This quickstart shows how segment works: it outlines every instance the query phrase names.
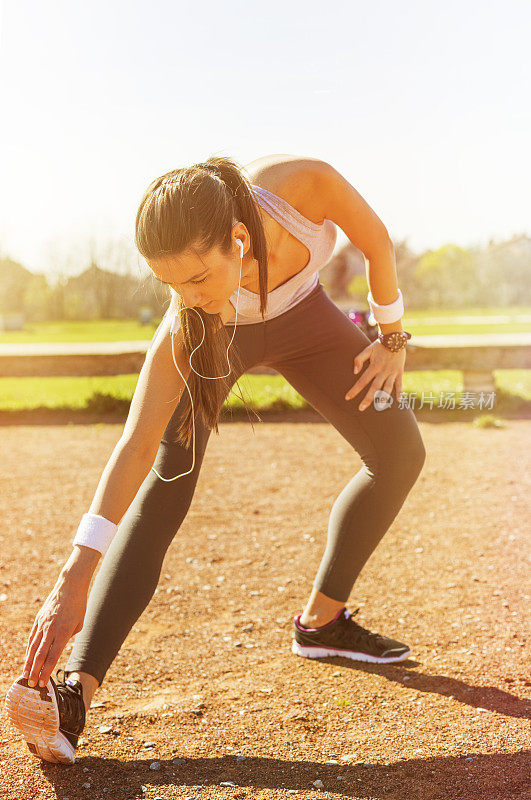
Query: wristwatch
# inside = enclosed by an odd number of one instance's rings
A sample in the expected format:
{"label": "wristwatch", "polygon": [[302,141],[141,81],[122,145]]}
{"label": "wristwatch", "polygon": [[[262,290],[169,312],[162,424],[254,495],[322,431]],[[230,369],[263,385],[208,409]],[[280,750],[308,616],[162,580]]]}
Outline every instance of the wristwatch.
{"label": "wristwatch", "polygon": [[378,340],[388,349],[393,352],[397,352],[406,346],[406,341],[411,338],[411,333],[404,331],[397,331],[384,334],[380,332],[378,335]]}

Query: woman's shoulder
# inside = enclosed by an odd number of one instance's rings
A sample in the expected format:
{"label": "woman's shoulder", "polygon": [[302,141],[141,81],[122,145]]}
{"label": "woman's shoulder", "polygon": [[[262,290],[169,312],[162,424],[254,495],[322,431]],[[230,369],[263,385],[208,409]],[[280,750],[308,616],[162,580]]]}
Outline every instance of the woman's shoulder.
{"label": "woman's shoulder", "polygon": [[318,223],[322,221],[321,209],[317,207],[319,198],[312,190],[320,170],[326,168],[327,164],[320,159],[286,154],[271,154],[259,158],[243,166],[252,184],[257,185],[276,194],[284,199],[309,219],[315,219]]}

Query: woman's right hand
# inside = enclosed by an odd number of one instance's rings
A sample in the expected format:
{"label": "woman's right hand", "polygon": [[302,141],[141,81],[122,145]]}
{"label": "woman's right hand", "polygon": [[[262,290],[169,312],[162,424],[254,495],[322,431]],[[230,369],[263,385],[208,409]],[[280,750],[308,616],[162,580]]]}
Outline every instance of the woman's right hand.
{"label": "woman's right hand", "polygon": [[32,686],[38,684],[45,686],[65,646],[71,637],[82,629],[85,615],[88,596],[88,585],[86,580],[72,579],[61,574],[36,617],[27,644],[23,674],[28,680],[28,684]]}

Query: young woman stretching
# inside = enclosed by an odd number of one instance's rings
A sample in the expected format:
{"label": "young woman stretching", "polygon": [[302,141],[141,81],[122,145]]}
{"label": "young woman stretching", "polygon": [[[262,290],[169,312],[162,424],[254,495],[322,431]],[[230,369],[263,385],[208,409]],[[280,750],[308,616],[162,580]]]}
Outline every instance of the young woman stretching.
{"label": "young woman stretching", "polygon": [[[7,712],[35,755],[50,761],[71,762],[93,696],[129,632],[154,595],[166,553],[191,504],[207,443],[228,393],[242,374],[257,364],[277,370],[356,449],[364,464],[337,496],[330,513],[326,546],[304,612],[294,617],[292,652],[309,658],[336,655],[380,663],[400,661],[411,655],[407,645],[359,626],[346,606],[354,581],[401,508],[425,461],[425,450],[413,412],[399,403],[408,334],[402,328],[403,303],[397,280],[393,246],[384,224],[348,181],[329,164],[317,159],[278,155],[261,158],[243,168],[227,157],[211,157],[207,162],[171,171],[150,183],[136,217],[135,243],[157,279],[170,287],[171,303],[152,341],[141,370],[122,435],[105,468],[88,513],[83,515],[69,556],[30,633],[22,676],[14,682],[6,697]],[[380,327],[380,339],[373,342],[327,297],[317,272],[331,256],[336,239],[336,223],[368,258],[369,302]],[[77,634],[61,680],[54,681],[50,675],[68,640]],[[102,554],[103,560],[89,595],[90,580]]]}

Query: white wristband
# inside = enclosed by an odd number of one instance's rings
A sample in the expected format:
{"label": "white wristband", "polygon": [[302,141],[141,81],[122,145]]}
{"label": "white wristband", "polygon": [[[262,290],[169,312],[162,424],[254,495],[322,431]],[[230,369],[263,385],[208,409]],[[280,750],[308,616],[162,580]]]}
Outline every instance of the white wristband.
{"label": "white wristband", "polygon": [[85,513],[80,522],[75,536],[71,543],[74,545],[82,545],[97,550],[104,556],[116,532],[118,525],[100,515],[92,513]]}
{"label": "white wristband", "polygon": [[373,315],[377,322],[386,324],[395,322],[401,318],[404,314],[403,296],[399,288],[398,290],[398,296],[396,300],[389,304],[383,305],[376,303],[370,291],[367,296],[367,299]]}

